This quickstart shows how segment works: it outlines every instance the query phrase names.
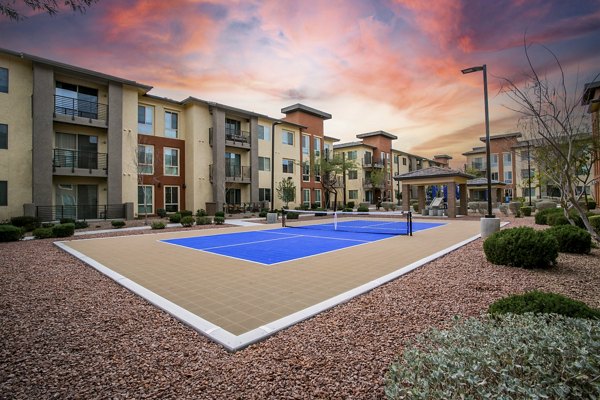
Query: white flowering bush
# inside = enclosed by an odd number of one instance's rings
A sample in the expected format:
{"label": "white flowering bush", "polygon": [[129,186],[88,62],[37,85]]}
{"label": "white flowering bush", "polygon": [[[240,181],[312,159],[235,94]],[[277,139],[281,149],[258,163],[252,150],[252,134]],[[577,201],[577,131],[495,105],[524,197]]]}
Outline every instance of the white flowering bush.
{"label": "white flowering bush", "polygon": [[554,314],[525,314],[521,315],[507,314],[459,321],[448,331],[432,330],[405,349],[401,358],[390,366],[386,379],[386,396],[391,399],[550,399],[600,398],[600,320],[589,320],[570,318]]}

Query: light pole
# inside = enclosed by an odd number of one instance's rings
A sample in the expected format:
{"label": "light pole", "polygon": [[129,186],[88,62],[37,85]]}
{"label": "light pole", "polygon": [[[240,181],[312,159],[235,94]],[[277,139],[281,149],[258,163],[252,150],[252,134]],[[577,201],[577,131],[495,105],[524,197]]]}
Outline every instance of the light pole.
{"label": "light pole", "polygon": [[274,184],[275,176],[274,178],[275,161],[274,157],[275,147],[275,126],[283,123],[280,121],[275,121],[272,125],[272,129],[271,140],[272,144],[271,153],[271,181],[270,200],[271,206],[269,211],[274,212]]}
{"label": "light pole", "polygon": [[530,142],[528,139],[527,143],[528,155],[527,159],[528,163],[528,180],[529,200],[529,204],[530,208],[532,206],[531,193],[531,169],[530,160],[531,156],[530,151]]}
{"label": "light pole", "polygon": [[464,74],[480,71],[483,71],[484,93],[485,115],[486,139],[486,161],[487,165],[486,169],[487,183],[487,190],[488,194],[487,198],[488,208],[488,212],[485,218],[495,218],[495,216],[492,212],[492,202],[491,195],[492,197],[491,180],[491,164],[490,145],[489,122],[488,100],[487,79],[487,74],[486,65],[471,67],[460,71]]}

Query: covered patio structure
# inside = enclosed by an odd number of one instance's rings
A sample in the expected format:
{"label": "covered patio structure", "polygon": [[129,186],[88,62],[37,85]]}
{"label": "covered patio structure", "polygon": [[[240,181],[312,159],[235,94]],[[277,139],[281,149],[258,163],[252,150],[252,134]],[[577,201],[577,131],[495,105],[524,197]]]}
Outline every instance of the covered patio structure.
{"label": "covered patio structure", "polygon": [[[422,210],[426,207],[426,186],[444,185],[447,186],[447,214],[449,218],[456,218],[457,215],[467,215],[467,181],[475,177],[460,171],[447,168],[435,167],[436,166],[394,176],[395,182],[401,182],[402,186],[403,211],[409,211],[411,198],[412,186],[416,186],[417,190],[417,196],[419,209]],[[458,206],[455,193],[458,186],[459,190],[459,197]]]}
{"label": "covered patio structure", "polygon": [[[467,181],[467,185],[469,194],[470,201],[487,201],[487,179],[482,177],[473,179]],[[504,190],[506,183],[492,179],[491,183],[492,195],[491,200],[492,198],[493,207],[497,207],[497,204],[502,203]]]}

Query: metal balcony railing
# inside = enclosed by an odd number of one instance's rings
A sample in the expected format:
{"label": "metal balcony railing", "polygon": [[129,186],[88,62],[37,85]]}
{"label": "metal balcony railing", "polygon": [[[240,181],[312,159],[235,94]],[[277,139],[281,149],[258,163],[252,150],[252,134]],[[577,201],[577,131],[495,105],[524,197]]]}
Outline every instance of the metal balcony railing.
{"label": "metal balcony railing", "polygon": [[36,206],[36,215],[42,222],[53,221],[57,221],[61,219],[68,218],[77,220],[94,219],[107,219],[126,218],[126,208],[125,204],[99,205],[79,205],[63,205],[41,206]]}
{"label": "metal balcony railing", "polygon": [[75,169],[86,169],[92,172],[92,170],[103,170],[108,174],[108,153],[103,153],[58,149],[53,149],[53,172],[56,172],[56,168],[70,168],[71,172],[75,172]]}
{"label": "metal balcony railing", "polygon": [[227,179],[240,180],[247,180],[251,179],[251,166],[243,166],[235,164],[225,164],[225,175]]}
{"label": "metal balcony railing", "polygon": [[226,137],[226,140],[241,143],[250,143],[250,134],[249,132],[233,129],[226,129],[225,133]]}
{"label": "metal balcony railing", "polygon": [[54,95],[55,103],[54,114],[58,114],[71,116],[73,120],[77,117],[86,118],[90,120],[96,120],[107,121],[108,111],[108,105],[75,98],[67,97],[58,95]]}

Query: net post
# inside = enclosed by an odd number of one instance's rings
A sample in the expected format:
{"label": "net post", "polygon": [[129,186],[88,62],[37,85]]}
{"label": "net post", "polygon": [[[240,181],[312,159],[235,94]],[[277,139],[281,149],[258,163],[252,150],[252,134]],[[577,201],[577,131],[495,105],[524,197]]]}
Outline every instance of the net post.
{"label": "net post", "polygon": [[281,217],[282,223],[282,227],[285,228],[286,226],[286,210],[282,208],[282,219]]}
{"label": "net post", "polygon": [[412,212],[410,211],[408,211],[407,218],[407,225],[409,236],[412,236],[413,234],[412,214]]}

